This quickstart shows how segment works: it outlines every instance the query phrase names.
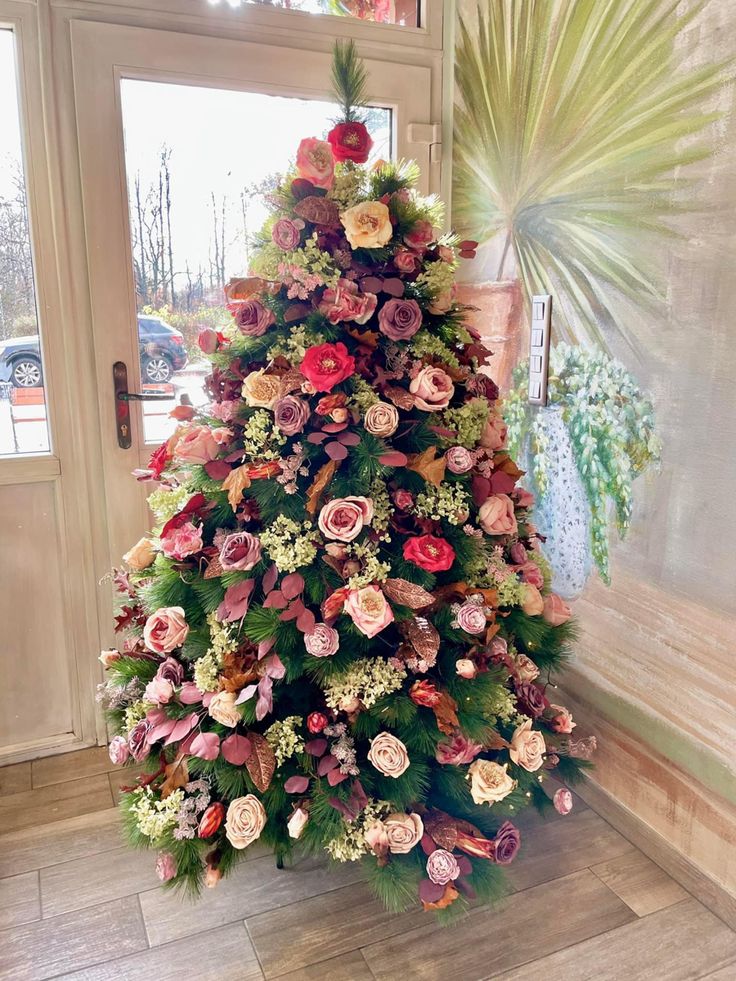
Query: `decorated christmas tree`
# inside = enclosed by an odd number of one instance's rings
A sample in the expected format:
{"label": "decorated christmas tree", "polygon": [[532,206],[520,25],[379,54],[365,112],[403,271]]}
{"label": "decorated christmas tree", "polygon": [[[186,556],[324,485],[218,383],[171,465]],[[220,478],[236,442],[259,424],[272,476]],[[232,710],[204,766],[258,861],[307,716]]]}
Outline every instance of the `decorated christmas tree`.
{"label": "decorated christmas tree", "polygon": [[[255,269],[226,290],[232,322],[200,335],[200,346],[213,365],[206,384],[212,401],[202,413],[180,407],[175,434],[153,454],[147,477],[158,483],[149,500],[157,527],[125,555],[126,570],[118,572],[120,649],[102,654],[110,678],[100,691],[114,729],[110,757],[133,771],[121,804],[131,845],[157,849],[159,876],[171,885],[214,886],[258,839],[272,848],[280,866],[294,849],[327,853],[335,862],[365,861],[374,891],[392,911],[420,902],[443,918],[462,912],[470,898],[492,899],[503,890],[503,871],[521,846],[514,818],[526,805],[553,806],[545,785],[552,774],[569,783],[586,767],[592,740],[573,740],[571,713],[555,702],[549,680],[564,660],[572,633],[569,609],[549,588],[550,575],[530,515],[532,496],[518,485],[522,474],[505,449],[506,432],[496,386],[483,368],[489,354],[454,299],[454,272],[460,257],[471,257],[474,245],[441,233],[441,205],[418,195],[414,165],[379,162],[366,168],[372,141],[360,116],[366,78],[351,44],[335,50],[334,76],[342,117],[325,139],[302,139],[292,168],[268,195],[272,214],[261,234]],[[572,805],[569,790],[557,789],[553,803],[563,814]]]}

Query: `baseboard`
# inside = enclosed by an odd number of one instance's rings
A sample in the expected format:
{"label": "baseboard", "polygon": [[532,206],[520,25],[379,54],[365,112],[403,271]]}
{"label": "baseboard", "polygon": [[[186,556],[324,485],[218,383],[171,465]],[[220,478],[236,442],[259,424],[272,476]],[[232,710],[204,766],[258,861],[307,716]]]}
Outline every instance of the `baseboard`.
{"label": "baseboard", "polygon": [[67,733],[5,746],[0,749],[0,767],[53,755],[75,751],[93,745],[88,741],[83,740],[74,733]]}

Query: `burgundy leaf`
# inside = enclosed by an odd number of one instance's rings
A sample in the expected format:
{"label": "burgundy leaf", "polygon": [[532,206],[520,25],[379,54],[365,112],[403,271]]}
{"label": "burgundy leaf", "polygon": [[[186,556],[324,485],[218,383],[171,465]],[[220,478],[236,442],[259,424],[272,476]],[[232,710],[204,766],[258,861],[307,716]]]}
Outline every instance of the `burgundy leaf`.
{"label": "burgundy leaf", "polygon": [[316,619],[312,611],[304,608],[297,618],[296,623],[297,628],[303,633],[307,634],[313,632],[316,625]]}
{"label": "burgundy leaf", "polygon": [[291,600],[298,596],[304,589],[304,579],[299,573],[291,573],[284,578],[281,584],[281,591],[287,600]]}
{"label": "burgundy leaf", "polygon": [[295,303],[288,306],[284,312],[283,316],[286,323],[290,323],[302,319],[311,312],[311,307],[303,303]]}
{"label": "burgundy leaf", "polygon": [[357,433],[351,432],[345,432],[337,436],[338,442],[346,446],[356,446],[361,442],[360,437]]}
{"label": "burgundy leaf", "polygon": [[422,849],[426,855],[430,855],[436,850],[437,846],[431,836],[425,832],[422,837],[420,843]]}
{"label": "burgundy leaf", "polygon": [[325,753],[328,744],[326,738],[316,738],[308,741],[305,745],[305,751],[310,755],[317,756],[321,756]]}
{"label": "burgundy leaf", "polygon": [[307,437],[307,441],[314,444],[321,444],[328,438],[326,433],[322,432],[311,432]]}
{"label": "burgundy leaf", "polygon": [[221,749],[222,755],[226,761],[236,766],[242,766],[251,755],[252,751],[252,744],[248,738],[237,734],[233,734],[226,738],[222,743]]}
{"label": "burgundy leaf", "polygon": [[379,462],[385,466],[396,467],[405,466],[408,461],[407,456],[403,453],[399,451],[390,451],[379,456]]}
{"label": "burgundy leaf", "polygon": [[190,715],[178,721],[171,731],[166,741],[166,745],[176,742],[184,738],[194,727],[198,721],[198,717],[196,713],[191,713]]}
{"label": "burgundy leaf", "polygon": [[402,280],[397,278],[390,278],[384,280],[382,288],[384,292],[394,297],[400,297],[404,295],[405,290],[405,286]]}
{"label": "burgundy leaf", "polygon": [[192,755],[205,760],[216,760],[219,754],[220,740],[216,733],[208,732],[200,732],[194,739],[191,744],[190,751]]}
{"label": "burgundy leaf", "polygon": [[495,494],[509,494],[514,488],[516,483],[515,479],[503,471],[498,471],[493,473],[490,483],[491,492]]}
{"label": "burgundy leaf", "polygon": [[243,618],[247,612],[250,598],[255,586],[255,579],[246,579],[227,588],[224,598],[217,611],[218,618],[223,622],[232,622]]}
{"label": "burgundy leaf", "polygon": [[475,504],[479,507],[484,503],[490,494],[491,490],[491,486],[490,479],[477,475],[472,478],[472,493]]}
{"label": "burgundy leaf", "polygon": [[331,754],[322,757],[318,765],[318,776],[325,776],[330,771],[338,766],[338,760]]}
{"label": "burgundy leaf", "polygon": [[360,280],[361,291],[365,292],[376,293],[380,292],[383,287],[384,283],[383,279],[375,276],[367,276]]}
{"label": "burgundy leaf", "polygon": [[340,443],[335,441],[328,443],[325,447],[325,452],[332,460],[344,460],[348,455],[348,449]]}
{"label": "burgundy leaf", "polygon": [[322,431],[325,433],[333,434],[342,432],[347,426],[347,422],[330,422],[322,425]]}
{"label": "burgundy leaf", "polygon": [[266,597],[263,604],[263,608],[284,609],[288,606],[288,599],[281,590],[272,590]]}
{"label": "burgundy leaf", "polygon": [[269,568],[263,576],[262,585],[265,593],[270,593],[275,586],[278,576],[278,568],[274,562]]}
{"label": "burgundy leaf", "polygon": [[424,879],[420,882],[419,889],[419,897],[423,902],[430,903],[438,902],[444,896],[445,886],[437,884],[428,879]]}
{"label": "burgundy leaf", "polygon": [[296,608],[296,604],[293,603],[279,615],[279,620],[283,622],[291,621],[297,619],[300,615],[302,611]]}
{"label": "burgundy leaf", "polygon": [[169,735],[176,725],[176,720],[172,719],[165,719],[167,720],[154,726],[149,732],[147,738],[149,745]]}
{"label": "burgundy leaf", "polygon": [[470,875],[472,872],[472,864],[467,856],[463,855],[458,855],[456,858],[461,875]]}
{"label": "burgundy leaf", "polygon": [[330,786],[334,787],[345,780],[349,778],[349,774],[343,772],[338,769],[332,769],[327,774],[327,780]]}
{"label": "burgundy leaf", "polygon": [[300,794],[305,792],[309,785],[309,779],[305,776],[298,775],[288,778],[284,785],[284,788],[287,793],[294,794]]}
{"label": "burgundy leaf", "polygon": [[272,696],[273,682],[270,676],[266,675],[258,682],[258,696],[256,706],[256,719],[260,721],[273,710],[273,700]]}
{"label": "burgundy leaf", "polygon": [[223,460],[214,460],[206,463],[204,468],[208,476],[213,480],[217,481],[224,480],[232,470],[229,464]]}
{"label": "burgundy leaf", "polygon": [[159,707],[150,709],[146,714],[146,720],[155,726],[167,721],[169,717],[165,711]]}
{"label": "burgundy leaf", "polygon": [[432,431],[441,436],[451,439],[456,438],[457,434],[456,431],[448,429],[444,427],[440,426],[429,426],[428,428]]}

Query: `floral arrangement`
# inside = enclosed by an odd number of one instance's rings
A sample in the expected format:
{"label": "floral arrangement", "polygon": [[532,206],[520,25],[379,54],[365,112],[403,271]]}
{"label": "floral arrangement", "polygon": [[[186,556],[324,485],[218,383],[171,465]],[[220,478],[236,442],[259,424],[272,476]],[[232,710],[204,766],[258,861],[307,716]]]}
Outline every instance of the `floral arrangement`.
{"label": "floral arrangement", "polygon": [[[591,510],[590,538],[591,554],[604,581],[609,583],[609,500],[614,505],[617,528],[622,538],[627,534],[631,517],[633,480],[659,459],[660,444],[655,432],[653,407],[623,365],[600,350],[592,351],[562,343],[551,349],[548,403],[561,408],[570,436],[577,466]],[[536,489],[541,496],[547,492],[547,449],[542,417],[529,405],[527,387],[528,365],[528,361],[519,364],[514,373],[514,387],[506,399],[505,408],[511,452],[518,456],[528,444]]]}
{"label": "floral arrangement", "polygon": [[548,775],[572,781],[588,763],[595,740],[573,738],[574,721],[547,686],[572,637],[570,610],[548,587],[549,572],[528,514],[533,497],[517,485],[521,474],[509,455],[496,384],[480,370],[489,355],[454,298],[453,269],[474,247],[439,232],[439,204],[417,195],[414,167],[384,163],[364,168],[372,141],[357,112],[365,79],[351,45],[337,51],[335,71],[343,118],[324,139],[302,139],[293,168],[271,193],[272,216],[263,232],[256,275],[230,283],[226,295],[233,322],[201,333],[199,345],[212,362],[207,410],[176,409],[178,427],[140,476],[158,482],[149,499],[157,527],[128,552],[115,580],[123,599],[117,620],[120,648],[101,655],[110,677],[100,692],[116,734],[109,747],[112,759],[137,771],[121,798],[130,843],[159,850],[158,873],[170,885],[213,886],[258,838],[273,848],[280,865],[295,845],[327,853],[336,861],[365,861],[375,893],[394,911],[418,902],[444,919],[465,909],[470,898],[492,899],[502,891],[503,868],[515,859],[522,839],[513,819],[526,804],[570,810],[570,791],[545,792]]}

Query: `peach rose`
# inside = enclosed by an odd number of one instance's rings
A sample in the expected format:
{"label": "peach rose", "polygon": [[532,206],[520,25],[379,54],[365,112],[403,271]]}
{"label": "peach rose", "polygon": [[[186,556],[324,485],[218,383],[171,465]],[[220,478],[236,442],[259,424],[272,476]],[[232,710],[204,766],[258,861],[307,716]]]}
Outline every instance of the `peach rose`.
{"label": "peach rose", "polygon": [[499,450],[505,447],[507,438],[508,428],[501,415],[492,414],[486,422],[480,438],[480,445],[484,448],[490,450]]}
{"label": "peach rose", "polygon": [[189,632],[189,627],[186,622],[184,609],[180,607],[162,607],[150,616],[146,621],[143,632],[144,641],[148,649],[158,654],[169,653],[183,644]]}
{"label": "peach rose", "polygon": [[208,426],[192,426],[178,440],[174,448],[174,455],[180,460],[188,463],[199,464],[204,464],[213,460],[218,456],[219,447]]}
{"label": "peach rose", "polygon": [[514,511],[514,505],[512,499],[507,494],[493,494],[480,507],[478,517],[480,525],[488,535],[507,535],[514,534],[517,530],[517,523]]}
{"label": "peach rose", "polygon": [[456,660],[455,665],[456,673],[461,677],[467,680],[470,680],[476,677],[478,672],[475,663],[469,659],[464,658]]}
{"label": "peach rose", "polygon": [[112,649],[106,650],[100,652],[99,660],[105,669],[107,669],[114,663],[121,658],[120,652],[116,649]]}
{"label": "peach rose", "polygon": [[471,795],[474,802],[479,805],[485,803],[492,804],[501,801],[511,793],[517,786],[517,782],[510,777],[507,771],[507,765],[501,765],[495,762],[484,759],[476,759],[468,768],[468,776],[471,781]]}
{"label": "peach rose", "polygon": [[129,568],[135,571],[142,571],[150,567],[154,561],[156,556],[156,550],[151,540],[147,537],[143,537],[123,556],[123,560]]}
{"label": "peach rose", "polygon": [[360,496],[352,496],[344,498],[335,498],[322,507],[318,520],[318,526],[326,538],[333,539],[343,542],[349,542],[356,538],[363,529],[364,525],[369,524],[373,517],[373,504],[371,499]]}
{"label": "peach rose", "polygon": [[397,778],[403,774],[409,766],[410,762],[406,747],[397,737],[388,732],[381,732],[371,742],[371,748],[367,755],[370,762],[381,774],[388,777]]}
{"label": "peach rose", "polygon": [[534,681],[539,675],[540,671],[536,664],[525,654],[517,654],[513,660],[513,671],[515,679],[520,683],[526,683]]}
{"label": "peach rose", "polygon": [[334,178],[334,159],[331,146],[328,142],[312,138],[306,138],[301,140],[297,151],[296,166],[300,177],[307,180],[316,187],[328,189],[332,186]]}
{"label": "peach rose", "polygon": [[454,385],[449,375],[440,368],[426,365],[410,383],[409,390],[415,397],[415,406],[423,411],[432,412],[446,408],[454,394]]}
{"label": "peach rose", "polygon": [[364,424],[367,431],[376,436],[383,438],[389,437],[395,433],[399,423],[399,415],[396,407],[384,402],[377,402],[367,409],[364,419]]}
{"label": "peach rose", "polygon": [[389,851],[395,854],[406,854],[420,842],[424,832],[424,828],[422,820],[418,814],[392,813],[384,820],[383,824],[386,832]]}
{"label": "peach rose", "polygon": [[509,754],[513,762],[530,772],[536,772],[543,764],[543,756],[546,751],[546,746],[544,738],[541,732],[532,729],[532,719],[526,719],[513,733]]}
{"label": "peach rose", "polygon": [[208,712],[211,717],[221,724],[232,728],[242,721],[242,717],[236,705],[236,693],[225,691],[215,693],[208,704]]}
{"label": "peach rose", "polygon": [[379,586],[372,584],[357,590],[350,590],[344,604],[344,610],[351,618],[358,629],[367,637],[374,637],[394,620],[393,612],[389,604]]}
{"label": "peach rose", "polygon": [[365,842],[370,849],[378,856],[385,856],[388,850],[388,834],[385,825],[380,821],[375,821],[365,830],[364,835]]}
{"label": "peach rose", "polygon": [[281,379],[274,375],[267,375],[264,368],[252,372],[245,378],[242,387],[242,395],[248,405],[252,407],[259,407],[272,409],[281,396]]}
{"label": "peach rose", "polygon": [[544,621],[553,626],[558,626],[568,621],[572,615],[570,608],[557,594],[551,593],[544,598],[544,606],[542,614]]}
{"label": "peach rose", "polygon": [[251,794],[234,799],[228,807],[225,825],[227,839],[234,848],[243,849],[259,838],[267,819],[265,810],[259,799]]}
{"label": "peach rose", "polygon": [[563,706],[552,704],[548,708],[554,713],[554,717],[550,721],[551,728],[556,732],[562,734],[571,734],[576,725],[571,714],[570,710]]}
{"label": "peach rose", "polygon": [[387,244],[391,238],[393,233],[388,206],[378,201],[365,201],[357,204],[341,214],[340,219],[345,229],[345,233],[352,249],[365,248],[371,249],[381,247]]}
{"label": "peach rose", "polygon": [[544,601],[540,592],[536,587],[528,583],[523,583],[521,587],[522,600],[521,605],[523,612],[529,616],[537,616],[543,613],[544,605]]}

